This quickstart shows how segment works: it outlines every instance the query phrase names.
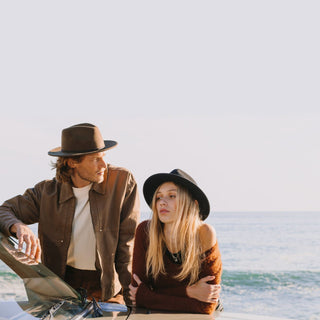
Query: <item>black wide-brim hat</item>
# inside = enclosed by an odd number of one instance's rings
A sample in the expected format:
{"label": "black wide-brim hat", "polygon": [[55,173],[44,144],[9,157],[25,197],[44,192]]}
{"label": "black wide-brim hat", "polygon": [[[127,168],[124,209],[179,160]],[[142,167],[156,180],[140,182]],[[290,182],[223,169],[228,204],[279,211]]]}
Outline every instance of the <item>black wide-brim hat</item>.
{"label": "black wide-brim hat", "polygon": [[67,128],[62,130],[61,141],[61,147],[54,148],[47,153],[51,156],[66,157],[78,156],[100,152],[107,150],[116,146],[118,142],[111,140],[103,140],[102,136],[98,127],[88,123],[82,123]]}
{"label": "black wide-brim hat", "polygon": [[154,194],[157,188],[162,184],[166,182],[172,182],[189,190],[194,199],[198,201],[200,212],[199,211],[201,220],[205,220],[210,212],[210,204],[205,194],[197,185],[193,178],[186,173],[180,169],[175,169],[169,173],[161,173],[155,174],[149,177],[145,182],[143,186],[143,191],[144,197],[148,205],[151,207]]}

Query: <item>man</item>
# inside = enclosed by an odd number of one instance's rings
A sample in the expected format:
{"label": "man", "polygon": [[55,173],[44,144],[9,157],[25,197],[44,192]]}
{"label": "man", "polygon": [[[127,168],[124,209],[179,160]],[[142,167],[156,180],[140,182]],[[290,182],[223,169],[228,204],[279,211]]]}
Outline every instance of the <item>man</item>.
{"label": "man", "polygon": [[[18,238],[20,250],[25,241],[27,254],[39,261],[41,254],[42,263],[76,289],[80,287],[85,288],[89,298],[93,297],[102,301],[110,301],[123,303],[123,296],[126,303],[130,303],[128,286],[131,280],[131,264],[133,240],[136,227],[139,217],[139,202],[137,186],[133,176],[128,170],[110,165],[104,162],[105,151],[117,145],[115,141],[103,139],[98,128],[92,124],[82,123],[62,130],[61,147],[50,150],[47,154],[58,157],[55,164],[56,174],[55,179],[42,181],[24,193],[4,202],[0,209],[0,230],[7,235],[14,235]],[[38,239],[27,225],[38,222]],[[123,295],[117,294],[122,289]]]}

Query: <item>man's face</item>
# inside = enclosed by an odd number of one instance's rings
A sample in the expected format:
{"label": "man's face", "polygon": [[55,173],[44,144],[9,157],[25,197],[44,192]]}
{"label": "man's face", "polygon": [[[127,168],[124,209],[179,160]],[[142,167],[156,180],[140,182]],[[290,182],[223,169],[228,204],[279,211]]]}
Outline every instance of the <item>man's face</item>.
{"label": "man's face", "polygon": [[75,187],[83,187],[89,184],[94,182],[99,183],[103,182],[104,178],[104,173],[106,169],[106,164],[104,160],[105,152],[99,152],[92,154],[86,155],[83,157],[81,162],[71,161],[69,165],[73,168],[73,173],[71,177]]}

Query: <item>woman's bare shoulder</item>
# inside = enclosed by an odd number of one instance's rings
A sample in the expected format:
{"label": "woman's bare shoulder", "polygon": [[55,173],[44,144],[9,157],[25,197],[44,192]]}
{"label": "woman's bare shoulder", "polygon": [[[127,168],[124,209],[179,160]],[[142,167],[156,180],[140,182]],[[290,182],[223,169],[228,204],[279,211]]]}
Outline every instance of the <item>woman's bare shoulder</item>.
{"label": "woman's bare shoulder", "polygon": [[199,233],[200,240],[202,247],[202,249],[204,252],[208,250],[213,247],[216,243],[217,239],[216,236],[216,232],[214,228],[210,225],[204,223],[200,226]]}

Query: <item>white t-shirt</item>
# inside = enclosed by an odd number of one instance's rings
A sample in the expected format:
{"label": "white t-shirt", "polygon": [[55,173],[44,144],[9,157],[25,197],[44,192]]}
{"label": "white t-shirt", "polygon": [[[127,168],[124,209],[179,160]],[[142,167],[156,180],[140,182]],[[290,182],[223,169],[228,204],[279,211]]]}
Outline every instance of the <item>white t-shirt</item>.
{"label": "white t-shirt", "polygon": [[96,270],[95,266],[96,254],[96,241],[92,221],[90,210],[89,195],[89,191],[92,185],[91,183],[90,185],[80,188],[74,188],[73,186],[73,191],[76,198],[76,205],[72,228],[72,232],[70,245],[68,250],[67,265],[78,269],[87,270]]}

